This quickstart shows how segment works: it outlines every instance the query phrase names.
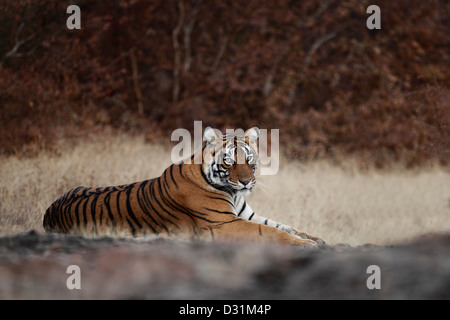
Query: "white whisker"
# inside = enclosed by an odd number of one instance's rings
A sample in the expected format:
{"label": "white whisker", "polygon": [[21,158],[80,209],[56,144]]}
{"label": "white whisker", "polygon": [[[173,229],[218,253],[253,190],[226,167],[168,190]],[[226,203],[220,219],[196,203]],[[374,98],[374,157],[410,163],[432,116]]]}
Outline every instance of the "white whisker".
{"label": "white whisker", "polygon": [[265,185],[258,181],[259,182],[255,183],[254,187],[260,189],[258,190],[262,190],[265,194],[268,194],[268,192]]}

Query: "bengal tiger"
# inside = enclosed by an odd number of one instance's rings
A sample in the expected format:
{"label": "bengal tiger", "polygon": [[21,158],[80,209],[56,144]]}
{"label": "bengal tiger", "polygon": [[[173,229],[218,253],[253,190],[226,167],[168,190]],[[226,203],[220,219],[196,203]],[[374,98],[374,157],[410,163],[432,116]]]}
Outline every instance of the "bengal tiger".
{"label": "bengal tiger", "polygon": [[291,227],[257,215],[253,211],[244,198],[256,186],[255,173],[258,163],[257,142],[260,132],[257,126],[246,131],[244,135],[226,134],[221,137],[214,129],[207,127],[204,132],[204,146],[192,155],[188,164],[183,161],[171,165],[157,178],[125,185],[97,188],[78,187],[71,190],[53,203],[46,211],[43,221],[43,227],[47,232],[72,233],[91,235],[117,234],[137,237],[149,235],[183,236],[205,238],[222,241],[232,240],[266,242],[313,247],[326,243],[321,239],[299,232]]}

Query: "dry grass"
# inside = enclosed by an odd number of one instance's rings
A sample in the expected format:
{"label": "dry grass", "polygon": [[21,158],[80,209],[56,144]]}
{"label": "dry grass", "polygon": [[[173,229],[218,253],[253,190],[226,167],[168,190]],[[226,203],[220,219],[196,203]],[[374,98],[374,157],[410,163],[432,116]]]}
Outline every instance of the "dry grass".
{"label": "dry grass", "polygon": [[[278,175],[260,177],[261,186],[248,198],[252,208],[259,214],[293,226],[302,231],[322,237],[332,243],[344,242],[354,245],[367,243],[386,244],[404,241],[416,236],[432,232],[450,232],[450,174],[447,169],[438,167],[412,171],[400,170],[382,171],[370,170],[363,172],[350,168],[336,167],[324,162],[303,165],[282,159]],[[21,159],[14,157],[0,157],[0,232],[16,232],[42,228],[42,217],[47,207],[57,198],[71,188],[79,185],[100,186],[123,184],[158,176],[171,162],[169,149],[160,146],[145,144],[144,138],[118,137],[98,138],[94,141],[81,143],[76,146],[58,146],[60,156],[43,152],[38,157],[31,159]]]}
{"label": "dry grass", "polygon": [[364,243],[387,244],[406,241],[421,234],[450,231],[450,173],[438,167],[420,171],[409,171],[402,169],[387,171],[371,170],[364,172],[350,168],[337,167],[324,162],[305,165],[290,162],[280,164],[280,172],[274,176],[267,176],[260,179],[265,186],[266,192],[255,193],[250,200],[253,209],[258,212],[272,212],[271,216],[292,225],[300,230],[322,237],[331,243],[343,242],[355,245]]}

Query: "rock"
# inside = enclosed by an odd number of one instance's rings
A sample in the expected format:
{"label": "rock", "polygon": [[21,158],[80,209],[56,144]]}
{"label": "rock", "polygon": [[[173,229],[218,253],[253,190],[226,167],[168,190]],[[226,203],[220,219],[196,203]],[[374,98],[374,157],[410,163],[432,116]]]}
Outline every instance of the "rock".
{"label": "rock", "polygon": [[[0,236],[0,299],[243,299],[450,299],[450,235],[439,235],[427,236],[407,244],[392,246],[380,246],[368,245],[356,247],[345,245],[331,246],[317,250],[246,243],[226,243],[172,240],[155,237],[144,239],[130,239],[106,237],[90,238],[72,235],[42,234],[33,232]],[[68,289],[66,283],[71,274],[66,271],[69,265],[79,265],[81,289]],[[367,280],[372,274],[367,272],[367,268],[372,265],[380,266],[380,289],[368,289]]]}

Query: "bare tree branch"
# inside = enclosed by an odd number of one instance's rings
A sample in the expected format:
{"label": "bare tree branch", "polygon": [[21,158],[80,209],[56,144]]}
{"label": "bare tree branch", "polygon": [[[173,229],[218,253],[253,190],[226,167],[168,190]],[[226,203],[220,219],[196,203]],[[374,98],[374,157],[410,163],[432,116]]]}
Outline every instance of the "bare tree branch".
{"label": "bare tree branch", "polygon": [[25,43],[30,40],[35,36],[31,35],[23,39],[19,39],[19,35],[24,25],[24,23],[22,23],[19,27],[15,37],[15,43],[12,49],[6,53],[5,54],[2,59],[0,63],[0,65],[2,64],[4,60],[10,57],[19,57],[23,55],[23,54],[18,52],[19,48]]}
{"label": "bare tree branch", "polygon": [[335,37],[337,32],[335,31],[334,31],[327,34],[316,40],[312,46],[311,47],[305,59],[303,67],[305,71],[306,69],[309,65],[315,52],[326,42],[331,39]]}
{"label": "bare tree branch", "polygon": [[[301,68],[300,74],[306,75],[305,74],[310,64],[315,53],[323,44],[332,39],[336,36],[338,32],[339,32],[347,27],[347,24],[345,24],[341,26],[317,39],[313,44],[309,50],[306,56],[303,64]],[[291,103],[296,95],[297,88],[297,85],[296,85],[294,86],[293,86],[289,93],[289,96]]]}
{"label": "bare tree branch", "polygon": [[184,28],[184,39],[185,53],[184,66],[184,70],[186,73],[189,72],[191,64],[191,45],[190,36],[196,20],[196,16],[198,12],[199,8],[200,1],[196,1],[195,7],[194,7],[189,16],[187,25]]}
{"label": "bare tree branch", "polygon": [[318,10],[317,10],[313,16],[313,19],[317,19],[321,14],[327,10],[329,6],[330,6],[336,2],[336,0],[330,0],[326,1],[322,1],[320,6]]}
{"label": "bare tree branch", "polygon": [[133,84],[135,93],[137,99],[138,111],[139,116],[143,116],[144,114],[143,98],[141,90],[139,85],[138,72],[137,62],[135,54],[135,49],[133,48],[129,51],[130,61],[131,61],[132,73]]}
{"label": "bare tree branch", "polygon": [[215,59],[212,67],[212,71],[215,72],[222,58],[227,46],[229,38],[229,35],[228,35],[223,38],[222,38],[220,47]]}
{"label": "bare tree branch", "polygon": [[180,47],[178,37],[180,32],[183,25],[185,13],[183,0],[178,0],[178,7],[179,15],[177,24],[172,33],[172,40],[174,52],[174,57],[173,80],[173,87],[172,96],[173,102],[177,103],[179,99],[180,84],[179,80],[180,70],[180,64],[181,58]]}
{"label": "bare tree branch", "polygon": [[301,29],[307,28],[308,24],[307,22],[309,21],[318,19],[322,14],[324,12],[333,4],[337,1],[335,0],[329,0],[325,1],[321,1],[319,7],[315,13],[310,16],[310,19],[305,19],[306,17],[306,13],[299,21],[298,27]]}
{"label": "bare tree branch", "polygon": [[275,58],[274,63],[269,74],[267,75],[262,91],[264,98],[268,96],[272,90],[273,84],[273,79],[277,71],[280,61],[285,57],[289,50],[288,46],[285,46],[277,55]]}
{"label": "bare tree branch", "polygon": [[344,24],[336,28],[332,31],[324,35],[315,41],[308,52],[308,53],[305,59],[303,67],[303,71],[305,71],[311,62],[313,56],[318,49],[326,42],[334,38],[337,34],[339,32],[347,28],[348,24],[349,23],[344,23]]}

